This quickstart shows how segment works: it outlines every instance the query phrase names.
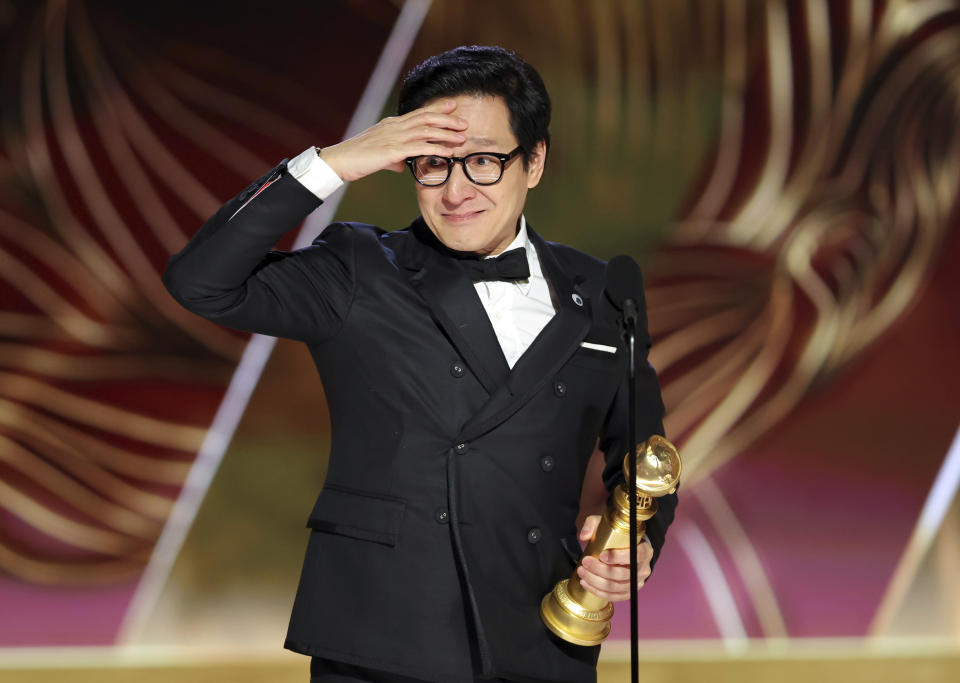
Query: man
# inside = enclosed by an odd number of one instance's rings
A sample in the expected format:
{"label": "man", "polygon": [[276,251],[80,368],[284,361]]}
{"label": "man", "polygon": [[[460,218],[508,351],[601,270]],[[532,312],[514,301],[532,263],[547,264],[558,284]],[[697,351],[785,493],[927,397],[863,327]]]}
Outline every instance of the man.
{"label": "man", "polygon": [[[285,646],[311,656],[313,681],[471,681],[478,679],[594,681],[598,649],[570,645],[553,636],[539,620],[539,599],[574,569],[580,550],[575,524],[584,471],[596,444],[606,453],[605,483],[610,489],[622,479],[621,462],[628,448],[624,349],[604,289],[604,262],[565,246],[545,242],[524,220],[525,195],[542,177],[549,144],[550,99],[537,72],[512,53],[496,47],[461,47],[429,59],[407,75],[400,93],[398,114],[339,144],[283,162],[222,207],[170,263],[164,281],[177,300],[199,315],[235,328],[302,340],[310,347],[327,395],[334,430],[327,479],[307,524],[312,530]],[[361,224],[333,224],[310,247],[290,254],[267,251],[340,185],[385,169],[401,172],[407,165],[413,174],[421,215],[408,228],[392,232]],[[629,598],[629,551],[586,559],[580,571],[585,587],[612,601]],[[661,431],[662,405],[654,371],[642,361],[638,388],[638,439]],[[637,551],[641,580],[649,574],[673,515],[676,497],[667,497]],[[586,520],[578,538],[590,539],[599,518]],[[644,361],[649,342],[643,317],[640,345]]]}

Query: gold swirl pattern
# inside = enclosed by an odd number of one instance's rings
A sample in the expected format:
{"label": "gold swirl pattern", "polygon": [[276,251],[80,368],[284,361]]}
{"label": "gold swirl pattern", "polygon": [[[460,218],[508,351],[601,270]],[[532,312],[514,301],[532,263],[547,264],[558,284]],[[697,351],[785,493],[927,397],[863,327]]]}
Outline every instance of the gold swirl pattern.
{"label": "gold swirl pattern", "polygon": [[[313,141],[316,130],[299,121],[257,99],[257,94],[292,85],[267,70],[216,49],[174,40],[161,43],[130,14],[94,2],[51,0],[42,4],[16,3],[6,9],[0,29],[10,45],[4,87],[7,96],[0,156],[0,555],[0,571],[28,582],[47,584],[109,584],[138,574],[151,554],[247,338],[185,312],[164,290],[159,276],[169,255],[182,247],[188,237],[182,226],[198,226],[234,190],[269,167],[272,161]],[[231,83],[251,76],[261,78],[250,95],[236,93]]]}
{"label": "gold swirl pattern", "polygon": [[[668,244],[653,265],[649,315],[657,342],[650,359],[665,378],[666,428],[682,442],[692,484],[704,478],[781,420],[816,382],[823,382],[889,328],[917,296],[948,230],[958,191],[958,138],[952,126],[929,125],[954,114],[958,105],[955,84],[960,57],[960,34],[947,4],[888,3],[873,30],[869,3],[849,3],[849,25],[830,24],[826,2],[803,3],[803,28],[808,96],[796,101],[797,78],[785,3],[769,2],[762,4],[766,93],[762,114],[768,127],[764,158],[755,174],[739,173],[731,184],[731,171],[754,163],[742,156],[742,147],[720,143],[704,190],[670,232]],[[743,105],[724,109],[722,129],[739,139],[750,122]],[[742,73],[743,63],[739,49],[729,49],[724,61],[724,74]],[[844,61],[830,63],[831,40],[848,47]]]}

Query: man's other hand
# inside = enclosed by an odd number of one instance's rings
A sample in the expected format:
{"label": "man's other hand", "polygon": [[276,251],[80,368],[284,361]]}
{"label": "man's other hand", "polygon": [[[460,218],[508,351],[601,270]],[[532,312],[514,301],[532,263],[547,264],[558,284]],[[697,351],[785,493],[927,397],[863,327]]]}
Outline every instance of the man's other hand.
{"label": "man's other hand", "polygon": [[444,97],[401,116],[385,118],[357,135],[338,144],[321,149],[321,158],[345,181],[354,181],[381,170],[403,171],[407,157],[423,155],[450,156],[450,151],[462,145],[467,140],[462,131],[466,130],[468,124],[466,120],[453,114],[457,104],[455,100]]}
{"label": "man's other hand", "polygon": [[[622,601],[630,599],[630,549],[610,549],[605,551],[598,557],[584,555],[577,571],[584,588],[591,593],[612,602]],[[653,547],[645,537],[637,546],[638,588],[642,587],[651,570],[650,563],[653,556]],[[601,519],[601,515],[590,515],[585,519],[578,538],[585,543],[592,539]]]}

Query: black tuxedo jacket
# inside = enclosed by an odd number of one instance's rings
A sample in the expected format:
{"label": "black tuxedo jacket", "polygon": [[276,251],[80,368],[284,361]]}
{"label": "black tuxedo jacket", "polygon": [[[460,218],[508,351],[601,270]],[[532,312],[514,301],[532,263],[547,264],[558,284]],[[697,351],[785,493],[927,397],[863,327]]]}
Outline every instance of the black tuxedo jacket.
{"label": "black tuxedo jacket", "polygon": [[[193,312],[233,328],[301,340],[309,346],[327,394],[333,430],[328,476],[308,522],[311,533],[285,645],[295,651],[435,681],[471,681],[478,675],[524,680],[594,682],[598,649],[569,645],[554,637],[539,620],[539,602],[555,583],[572,572],[580,552],[575,524],[584,471],[596,443],[608,455],[604,478],[610,489],[622,479],[621,462],[627,450],[625,352],[603,291],[605,263],[574,249],[548,242],[529,230],[558,311],[511,371],[472,283],[419,218],[407,229],[389,232],[365,224],[333,224],[309,247],[289,254],[268,250],[321,202],[280,165],[221,208],[170,263],[163,280],[175,298]],[[661,431],[662,405],[656,377],[645,358],[649,343],[643,318],[638,393],[638,440]],[[667,496],[646,530],[658,554],[677,500]],[[583,341],[616,348],[615,354],[584,346]]]}

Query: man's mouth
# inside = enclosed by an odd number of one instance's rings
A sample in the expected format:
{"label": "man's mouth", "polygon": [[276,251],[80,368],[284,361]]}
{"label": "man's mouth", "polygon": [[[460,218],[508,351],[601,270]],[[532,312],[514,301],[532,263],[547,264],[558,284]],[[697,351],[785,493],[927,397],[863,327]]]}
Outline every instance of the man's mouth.
{"label": "man's mouth", "polygon": [[456,223],[465,222],[474,218],[481,214],[483,210],[453,213],[446,213],[442,216],[448,221]]}

